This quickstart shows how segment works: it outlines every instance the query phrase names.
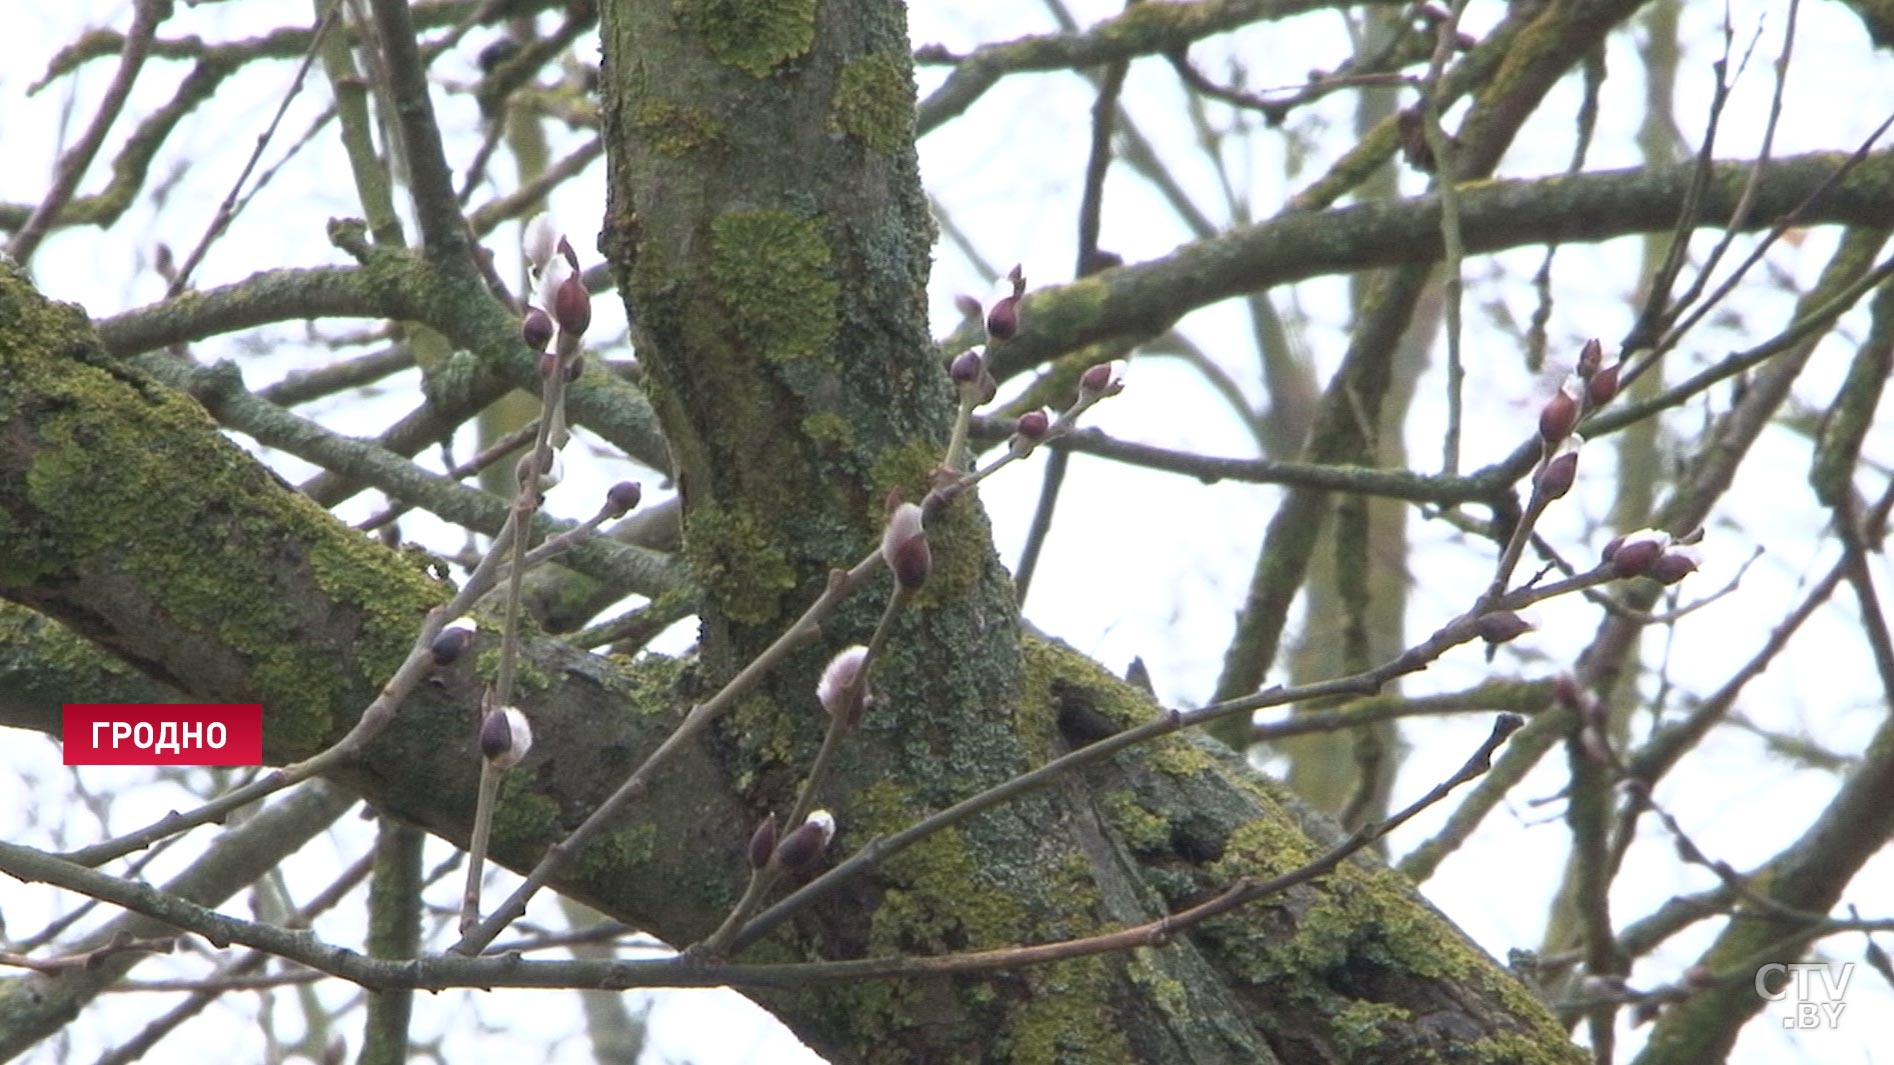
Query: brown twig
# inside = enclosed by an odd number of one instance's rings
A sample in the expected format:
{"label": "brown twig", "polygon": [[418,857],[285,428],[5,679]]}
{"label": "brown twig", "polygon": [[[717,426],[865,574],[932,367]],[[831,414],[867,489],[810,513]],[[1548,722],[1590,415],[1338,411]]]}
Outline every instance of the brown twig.
{"label": "brown twig", "polygon": [[76,144],[61,157],[54,179],[44,198],[8,244],[7,253],[21,263],[28,262],[73,195],[127,101],[160,22],[173,10],[170,0],[136,0],[133,23],[124,40],[119,66],[87,129]]}

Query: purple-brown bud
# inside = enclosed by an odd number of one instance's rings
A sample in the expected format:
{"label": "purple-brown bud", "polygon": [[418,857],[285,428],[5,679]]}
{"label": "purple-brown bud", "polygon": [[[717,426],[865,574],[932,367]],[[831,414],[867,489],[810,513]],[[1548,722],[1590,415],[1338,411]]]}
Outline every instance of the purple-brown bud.
{"label": "purple-brown bud", "polygon": [[1658,557],[1648,573],[1651,577],[1666,585],[1675,584],[1698,569],[1700,562],[1700,553],[1692,546],[1675,546]]}
{"label": "purple-brown bud", "polygon": [[923,526],[923,513],[920,506],[910,503],[899,503],[891,513],[884,529],[881,551],[884,560],[894,574],[899,585],[904,591],[913,592],[923,585],[931,571],[931,553]]}
{"label": "purple-brown bud", "polygon": [[1089,367],[1080,378],[1080,401],[1114,396],[1123,391],[1124,362],[1119,359]]}
{"label": "purple-brown bud", "polygon": [[583,353],[574,353],[565,363],[565,381],[569,383],[577,381],[583,374],[585,367],[585,358]]}
{"label": "purple-brown bud", "polygon": [[1597,372],[1602,364],[1603,356],[1602,346],[1599,340],[1595,338],[1586,341],[1577,360],[1576,373],[1581,379],[1588,380]]}
{"label": "purple-brown bud", "polygon": [[982,304],[974,297],[963,293],[955,296],[954,301],[957,310],[966,318],[981,318],[983,314]]}
{"label": "purple-brown bud", "polygon": [[926,535],[922,534],[908,540],[898,549],[892,568],[899,583],[904,590],[910,592],[916,591],[923,585],[930,574],[932,566],[931,551]]}
{"label": "purple-brown bud", "polygon": [[622,481],[615,484],[608,490],[606,510],[609,518],[620,518],[638,506],[642,495],[642,491],[640,482]]}
{"label": "purple-brown bud", "polygon": [[990,342],[1002,342],[1010,340],[1017,334],[1019,325],[1018,296],[1008,296],[996,302],[986,316],[986,329]]}
{"label": "purple-brown bud", "polygon": [[552,340],[554,332],[554,324],[550,316],[543,310],[537,307],[529,307],[521,323],[521,337],[530,350],[543,353]]}
{"label": "purple-brown bud", "polygon": [[435,637],[430,646],[430,655],[436,667],[444,667],[458,660],[472,644],[475,636],[475,625],[470,619],[460,618],[449,624]]}
{"label": "purple-brown bud", "polygon": [[1025,412],[1017,419],[1015,431],[1018,436],[1034,443],[1043,440],[1050,428],[1050,418],[1047,412],[1042,408]]}
{"label": "purple-brown bud", "polygon": [[985,371],[983,353],[979,347],[966,349],[952,360],[949,367],[949,376],[956,384],[964,386],[971,385],[977,382]]}
{"label": "purple-brown bud", "polygon": [[1557,448],[1544,462],[1535,476],[1535,492],[1546,501],[1556,500],[1568,493],[1575,481],[1580,446],[1583,438],[1576,434],[1571,434],[1562,441]]}
{"label": "purple-brown bud", "polygon": [[[561,330],[575,337],[582,335],[589,326],[592,313],[590,296],[585,287],[582,276],[574,263],[574,268],[554,293],[552,312]],[[569,245],[561,246],[569,251]]]}
{"label": "purple-brown bud", "polygon": [[1481,615],[1475,622],[1475,628],[1481,638],[1489,644],[1499,644],[1508,642],[1534,629],[1534,625],[1518,613],[1511,611],[1495,611]]}
{"label": "purple-brown bud", "polygon": [[776,815],[772,812],[754,830],[748,846],[748,859],[752,869],[760,869],[766,866],[776,850],[779,836]]}
{"label": "purple-brown bud", "polygon": [[1625,578],[1648,575],[1671,541],[1668,534],[1656,529],[1642,529],[1613,540],[1606,548],[1605,560],[1611,563],[1614,572],[1618,577]]}
{"label": "purple-brown bud", "polygon": [[518,708],[508,706],[489,712],[483,720],[479,732],[479,742],[483,756],[498,769],[507,770],[519,764],[530,750],[532,743],[532,732],[527,718]]}
{"label": "purple-brown bud", "polygon": [[775,862],[785,871],[798,872],[811,867],[821,856],[835,833],[834,817],[827,810],[818,810],[811,813],[806,821],[781,839],[774,853]]}
{"label": "purple-brown bud", "polygon": [[1609,563],[1613,561],[1617,552],[1627,538],[1621,534],[1610,539],[1601,551],[1600,558],[1602,563]]}
{"label": "purple-brown bud", "polygon": [[1623,363],[1619,361],[1598,369],[1586,383],[1588,405],[1587,409],[1592,410],[1602,407],[1610,402],[1618,392],[1620,371]]}
{"label": "purple-brown bud", "polygon": [[1539,422],[1539,433],[1544,447],[1548,452],[1555,448],[1572,433],[1580,415],[1579,384],[1576,378],[1568,378],[1546,403],[1541,411]]}
{"label": "purple-brown bud", "polygon": [[1030,454],[1038,444],[1046,437],[1051,424],[1050,417],[1044,409],[1036,409],[1027,412],[1017,419],[1014,433],[1009,441],[1010,452],[1016,458],[1022,458]]}
{"label": "purple-brown bud", "polygon": [[516,482],[522,489],[531,488],[544,492],[556,486],[563,478],[563,462],[558,452],[548,448],[541,448],[538,453],[538,462],[532,452],[522,455],[516,466]]}

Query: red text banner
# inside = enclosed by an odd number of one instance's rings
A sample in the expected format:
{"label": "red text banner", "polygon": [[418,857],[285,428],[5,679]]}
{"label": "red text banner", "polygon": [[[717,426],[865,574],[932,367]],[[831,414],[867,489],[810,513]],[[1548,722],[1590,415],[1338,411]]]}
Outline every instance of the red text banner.
{"label": "red text banner", "polygon": [[65,704],[63,720],[64,761],[66,765],[168,765],[239,766],[260,764],[262,751],[262,708],[260,704]]}

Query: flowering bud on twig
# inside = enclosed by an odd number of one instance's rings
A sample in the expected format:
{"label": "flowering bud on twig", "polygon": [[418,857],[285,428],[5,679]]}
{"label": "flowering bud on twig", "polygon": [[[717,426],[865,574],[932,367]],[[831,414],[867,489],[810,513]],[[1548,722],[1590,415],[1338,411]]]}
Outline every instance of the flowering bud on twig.
{"label": "flowering bud on twig", "polygon": [[1539,422],[1539,432],[1544,448],[1549,451],[1571,434],[1581,414],[1582,384],[1575,376],[1568,376],[1559,389],[1547,402],[1541,411]]}
{"label": "flowering bud on twig", "polygon": [[982,351],[978,346],[964,351],[952,360],[949,367],[950,378],[958,385],[968,386],[977,382],[984,371],[984,361]]}
{"label": "flowering bud on twig", "polygon": [[910,503],[899,503],[891,512],[884,530],[881,546],[882,558],[893,572],[900,587],[907,592],[918,590],[925,582],[931,570],[931,553],[922,523],[924,515],[920,506]]}
{"label": "flowering bud on twig", "polygon": [[531,351],[544,352],[552,340],[554,332],[554,324],[550,316],[543,310],[537,307],[529,307],[521,323],[521,337]]}
{"label": "flowering bud on twig", "polygon": [[788,871],[801,871],[813,865],[825,850],[835,831],[835,820],[827,810],[818,810],[811,813],[806,821],[784,837],[775,850],[775,860],[780,867]]}
{"label": "flowering bud on twig", "polygon": [[867,657],[868,648],[862,645],[853,645],[835,655],[824,669],[817,686],[818,701],[831,716],[842,719],[844,724],[852,727],[860,713],[866,690],[861,677],[861,672]]}
{"label": "flowering bud on twig", "polygon": [[1018,303],[1024,293],[1025,281],[1020,265],[1015,265],[1007,279],[1011,287],[1010,294],[996,301],[986,316],[986,329],[990,341],[1003,342],[1011,339],[1018,333],[1019,321]]}
{"label": "flowering bud on twig", "polygon": [[752,869],[760,869],[767,865],[776,849],[778,840],[778,829],[776,816],[773,811],[754,830],[748,846],[748,859]]}
{"label": "flowering bud on twig", "polygon": [[430,646],[430,655],[435,665],[441,667],[447,666],[458,660],[472,644],[475,634],[475,623],[464,617],[451,622],[435,637]]}
{"label": "flowering bud on twig", "polygon": [[585,287],[583,279],[575,264],[555,292],[552,304],[553,315],[563,331],[575,337],[582,335],[589,326],[592,313],[590,296]]}
{"label": "flowering bud on twig", "polygon": [[1003,342],[1011,339],[1017,334],[1019,321],[1017,307],[1017,297],[1006,297],[996,302],[987,314],[986,321],[987,334],[991,342]]}
{"label": "flowering bud on twig", "polygon": [[1046,437],[1051,425],[1050,415],[1043,409],[1029,410],[1017,419],[1013,436],[1009,442],[1009,446],[1013,454],[1018,457],[1023,457],[1028,454]]}
{"label": "flowering bud on twig", "polygon": [[1050,427],[1050,418],[1048,413],[1043,408],[1028,411],[1021,415],[1016,422],[1015,433],[1026,440],[1036,443],[1043,440]]}
{"label": "flowering bud on twig", "polygon": [[642,491],[640,482],[622,481],[613,485],[607,492],[607,515],[612,518],[620,518],[636,507],[641,500]]}
{"label": "flowering bud on twig", "polygon": [[518,708],[507,706],[488,713],[482,722],[479,732],[479,742],[483,756],[498,769],[507,770],[519,764],[529,752],[532,745],[532,732],[527,718]]}
{"label": "flowering bud on twig", "polygon": [[1080,381],[1080,401],[1093,400],[1114,396],[1123,391],[1125,364],[1121,359],[1089,367],[1082,375]]}
{"label": "flowering bud on twig", "polygon": [[1543,463],[1535,477],[1535,492],[1546,501],[1555,500],[1564,496],[1574,484],[1582,437],[1575,433],[1566,437]]}
{"label": "flowering bud on twig", "polygon": [[1594,410],[1609,403],[1617,394],[1622,360],[1601,368],[1586,381],[1588,410]]}
{"label": "flowering bud on twig", "polygon": [[1603,355],[1601,342],[1594,338],[1586,341],[1577,360],[1576,373],[1581,379],[1588,380],[1596,373],[1602,364]]}
{"label": "flowering bud on twig", "polygon": [[1658,559],[1671,544],[1669,533],[1654,529],[1641,529],[1612,540],[1605,548],[1603,559],[1611,564],[1615,575],[1622,578],[1648,575]]}
{"label": "flowering bud on twig", "polygon": [[563,478],[563,464],[559,453],[549,448],[541,448],[538,453],[538,462],[531,452],[523,456],[516,465],[516,481],[522,489],[533,488],[540,492],[546,491],[557,485]]}
{"label": "flowering bud on twig", "polygon": [[963,352],[951,361],[949,367],[950,378],[955,382],[964,401],[971,398],[973,406],[979,406],[992,401],[997,392],[997,381],[987,369],[984,348],[977,346]]}
{"label": "flowering bud on twig", "polygon": [[1649,571],[1649,576],[1666,585],[1675,584],[1698,569],[1701,562],[1701,552],[1693,546],[1681,545],[1671,547],[1658,558]]}
{"label": "flowering bud on twig", "polygon": [[1475,622],[1475,628],[1481,638],[1489,644],[1499,644],[1508,642],[1534,629],[1534,625],[1519,613],[1511,611],[1495,611],[1481,615]]}

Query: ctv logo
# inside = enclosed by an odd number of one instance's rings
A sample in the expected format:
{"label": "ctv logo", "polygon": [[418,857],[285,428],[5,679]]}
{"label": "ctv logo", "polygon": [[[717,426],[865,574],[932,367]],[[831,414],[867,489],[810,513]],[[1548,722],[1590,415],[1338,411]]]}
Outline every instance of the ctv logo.
{"label": "ctv logo", "polygon": [[65,765],[173,765],[228,766],[260,765],[262,752],[262,709],[260,704],[64,704],[62,730]]}
{"label": "ctv logo", "polygon": [[1790,1013],[1781,1018],[1782,1028],[1789,1029],[1837,1028],[1846,1003],[1842,999],[1852,978],[1855,963],[1849,962],[1833,966],[1823,963],[1772,963],[1761,966],[1755,974],[1754,987],[1760,997],[1772,1001],[1790,1003]]}

